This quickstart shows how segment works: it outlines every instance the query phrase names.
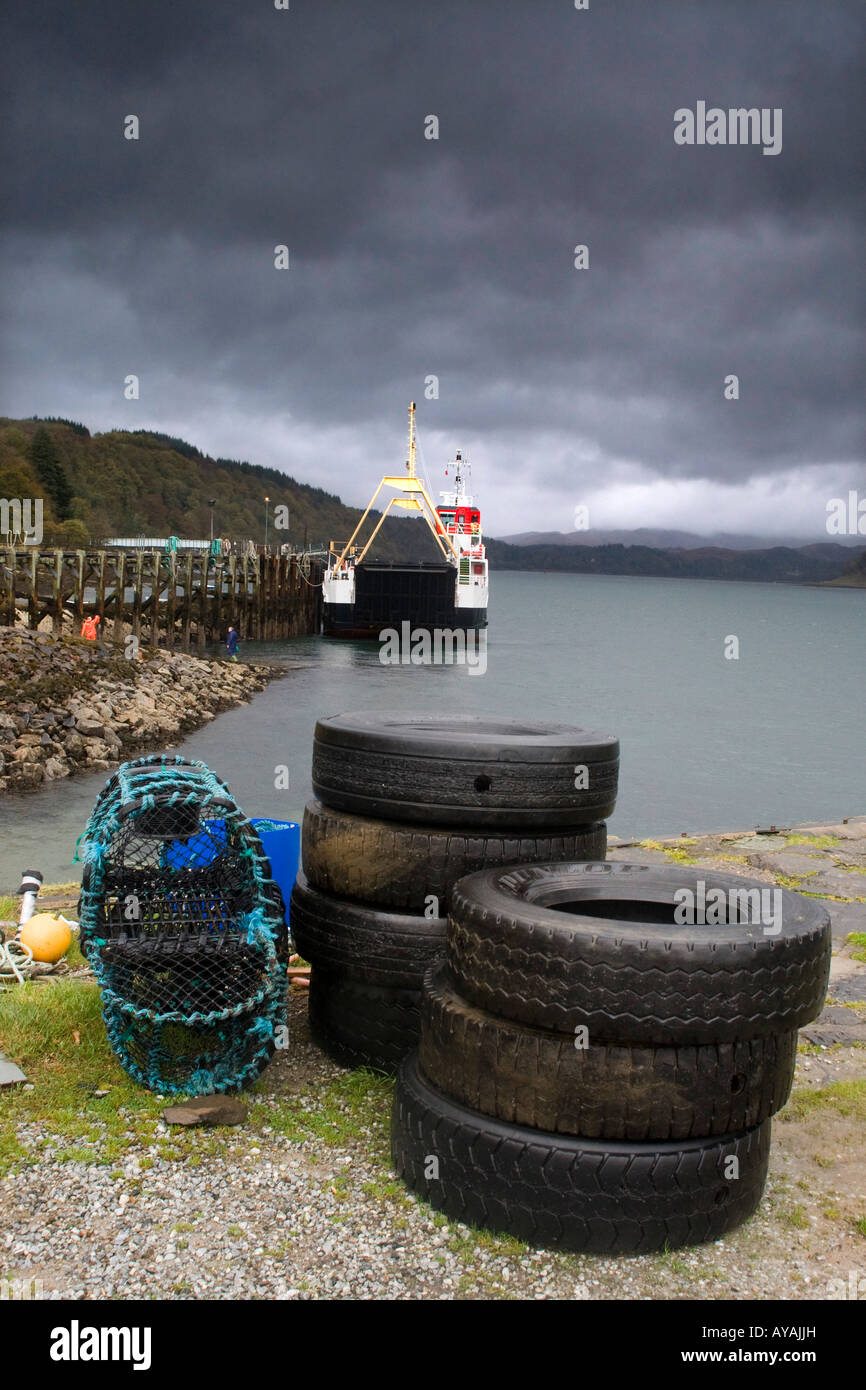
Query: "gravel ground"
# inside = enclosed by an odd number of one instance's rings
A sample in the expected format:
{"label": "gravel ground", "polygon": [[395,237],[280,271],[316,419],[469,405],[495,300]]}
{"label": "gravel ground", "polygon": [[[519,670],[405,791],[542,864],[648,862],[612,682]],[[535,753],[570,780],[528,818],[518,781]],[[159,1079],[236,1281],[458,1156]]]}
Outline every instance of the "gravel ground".
{"label": "gravel ground", "polygon": [[[50,1121],[21,1120],[17,1140],[39,1163],[20,1160],[0,1182],[4,1219],[0,1242],[0,1277],[41,1280],[43,1296],[52,1299],[501,1299],[821,1299],[849,1297],[852,1286],[866,1299],[866,1183],[863,1159],[863,1101],[851,1100],[844,1084],[866,1080],[866,1051],[860,1038],[866,971],[839,930],[833,977],[846,983],[848,1013],[855,1031],[845,1043],[805,1042],[801,1047],[793,1102],[774,1123],[770,1180],[760,1209],[751,1221],[719,1242],[656,1256],[614,1258],[556,1255],[446,1221],[405,1190],[389,1169],[388,1134],[391,1083],[367,1073],[347,1073],[325,1058],[309,1040],[304,991],[290,997],[290,1047],[276,1057],[252,1096],[248,1122],[235,1129],[177,1131],[163,1124],[157,1106],[147,1126],[132,1109],[122,1143],[108,1150],[109,1123],[98,1118],[113,1097],[93,1092],[82,1100],[88,1131],[74,1144],[52,1138]],[[708,863],[722,852],[717,838],[699,846]]]}
{"label": "gravel ground", "polygon": [[[44,1297],[57,1299],[166,1298],[540,1299],[827,1298],[834,1295],[833,1279],[847,1285],[852,1269],[866,1275],[866,1241],[852,1223],[866,1212],[861,1149],[851,1148],[857,1130],[833,1111],[809,1120],[776,1121],[770,1182],[759,1212],[744,1228],[713,1244],[668,1255],[611,1259],[553,1255],[444,1221],[395,1182],[387,1161],[387,1114],[390,1084],[374,1081],[362,1104],[336,1101],[347,1122],[362,1115],[355,1134],[295,1139],[277,1131],[288,1105],[309,1118],[324,1113],[316,1093],[346,1077],[307,1040],[304,996],[293,996],[292,1049],[275,1060],[244,1128],[189,1133],[193,1153],[180,1160],[162,1155],[168,1128],[159,1120],[152,1143],[141,1142],[131,1127],[127,1152],[116,1165],[95,1160],[63,1159],[49,1138],[37,1167],[7,1175],[0,1188],[6,1218],[0,1242],[0,1267],[7,1278],[41,1279]],[[864,1054],[840,1047],[832,1056],[801,1056],[797,1084],[806,1087],[866,1074]],[[47,1125],[23,1125],[18,1135],[26,1148],[43,1143]]]}

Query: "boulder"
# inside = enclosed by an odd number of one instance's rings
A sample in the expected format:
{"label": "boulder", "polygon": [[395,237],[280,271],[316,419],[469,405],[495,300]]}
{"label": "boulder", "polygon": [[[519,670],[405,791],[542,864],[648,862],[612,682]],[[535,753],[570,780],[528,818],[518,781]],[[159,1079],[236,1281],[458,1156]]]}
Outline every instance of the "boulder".
{"label": "boulder", "polygon": [[59,779],[68,776],[71,770],[67,761],[56,756],[52,756],[46,760],[44,768],[44,778],[46,781]]}
{"label": "boulder", "polygon": [[36,761],[36,758],[41,750],[36,746],[19,744],[11,751],[11,761],[20,764],[30,763]]}
{"label": "boulder", "polygon": [[84,757],[86,749],[86,745],[85,741],[81,735],[76,733],[69,733],[63,741],[63,748],[66,756],[77,760]]}
{"label": "boulder", "polygon": [[110,750],[107,744],[100,739],[90,739],[86,746],[86,759],[88,766],[92,766],[106,762],[110,757]]}
{"label": "boulder", "polygon": [[9,769],[10,773],[10,780],[18,787],[35,786],[42,782],[44,774],[41,764],[29,762],[19,762]]}
{"label": "boulder", "polygon": [[85,738],[101,739],[104,732],[104,722],[93,710],[86,710],[77,717],[75,725],[76,730]]}

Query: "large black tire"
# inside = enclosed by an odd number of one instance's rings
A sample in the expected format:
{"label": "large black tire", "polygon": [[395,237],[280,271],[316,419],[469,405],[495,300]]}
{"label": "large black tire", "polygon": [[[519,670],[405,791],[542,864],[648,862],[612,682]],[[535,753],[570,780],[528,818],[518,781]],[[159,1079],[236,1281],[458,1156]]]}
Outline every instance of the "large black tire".
{"label": "large black tire", "polygon": [[681,1140],[734,1133],[757,1125],[782,1108],[789,1097],[797,1056],[797,1031],[741,1042],[675,1047],[615,1044],[575,1047],[575,1037],[527,1027],[492,1016],[467,1003],[456,992],[443,963],[428,970],[422,992],[419,1071],[434,1088],[472,1110],[512,1123],[550,1132],[624,1141]]}
{"label": "large black tire", "polygon": [[313,966],[309,996],[309,1023],[312,1037],[323,1050],[341,1065],[352,1068],[367,1066],[391,1074],[396,1073],[403,1059],[418,1045],[420,992],[374,986],[347,976],[335,976]]}
{"label": "large black tire", "polygon": [[333,974],[350,974],[354,979],[379,986],[420,991],[425,969],[445,952],[445,919],[385,912],[327,896],[311,888],[303,874],[299,874],[292,893],[290,913],[291,929],[296,950],[313,965]]}
{"label": "large black tire", "polygon": [[507,828],[540,833],[580,827],[608,818],[615,806],[620,749],[617,738],[568,726],[455,715],[417,716],[371,712],[336,716],[316,723],[312,776],[315,795],[332,808],[387,820],[490,830]]}
{"label": "large black tire", "polygon": [[427,826],[405,826],[335,810],[312,798],[305,808],[302,830],[302,861],[308,883],[321,892],[395,912],[423,913],[431,896],[437,900],[439,915],[446,916],[453,883],[473,871],[515,863],[604,860],[608,835],[604,823],[557,835],[538,836],[534,831],[477,833]]}
{"label": "large black tire", "polygon": [[781,928],[775,936],[766,934],[760,922],[733,922],[723,925],[674,925],[675,890],[746,889],[768,887],[742,878],[694,869],[665,869],[621,863],[576,864],[551,864],[483,872],[462,880],[452,892],[448,957],[453,980],[464,998],[490,1013],[531,1026],[572,1034],[577,1026],[588,1027],[590,1045],[613,1042],[683,1045],[745,1040],[794,1031],[818,1015],[826,998],[831,946],[829,914],[815,901],[781,889]]}
{"label": "large black tire", "polygon": [[672,1143],[631,1144],[550,1134],[485,1117],[444,1097],[421,1078],[414,1055],[400,1067],[392,1114],[392,1157],[397,1174],[436,1209],[467,1224],[507,1233],[533,1244],[598,1254],[644,1253],[717,1239],[752,1214],[760,1202],[768,1166],[771,1122],[734,1135]]}

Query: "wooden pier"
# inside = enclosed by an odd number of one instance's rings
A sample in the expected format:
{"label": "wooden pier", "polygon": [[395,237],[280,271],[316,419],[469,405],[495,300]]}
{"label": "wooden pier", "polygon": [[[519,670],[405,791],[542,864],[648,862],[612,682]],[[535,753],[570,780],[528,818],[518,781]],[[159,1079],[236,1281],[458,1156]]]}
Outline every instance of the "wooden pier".
{"label": "wooden pier", "polygon": [[108,549],[64,550],[27,546],[0,550],[0,625],[13,625],[24,611],[31,629],[50,617],[53,631],[79,633],[82,620],[90,614],[100,614],[102,642],[122,645],[132,635],[142,644],[183,651],[202,650],[207,644],[224,640],[229,623],[236,627],[242,640],[276,640],[320,631],[322,560],[306,555],[248,554],[211,555],[207,550]]}

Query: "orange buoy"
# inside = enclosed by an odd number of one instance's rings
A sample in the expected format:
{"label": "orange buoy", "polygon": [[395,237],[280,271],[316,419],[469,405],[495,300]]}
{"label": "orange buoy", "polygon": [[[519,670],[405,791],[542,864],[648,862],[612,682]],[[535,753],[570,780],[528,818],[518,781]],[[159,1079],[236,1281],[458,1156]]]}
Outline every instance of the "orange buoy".
{"label": "orange buoy", "polygon": [[56,963],[69,949],[72,939],[72,933],[66,922],[47,913],[38,913],[31,917],[21,928],[19,940],[32,951],[34,960],[47,963]]}

